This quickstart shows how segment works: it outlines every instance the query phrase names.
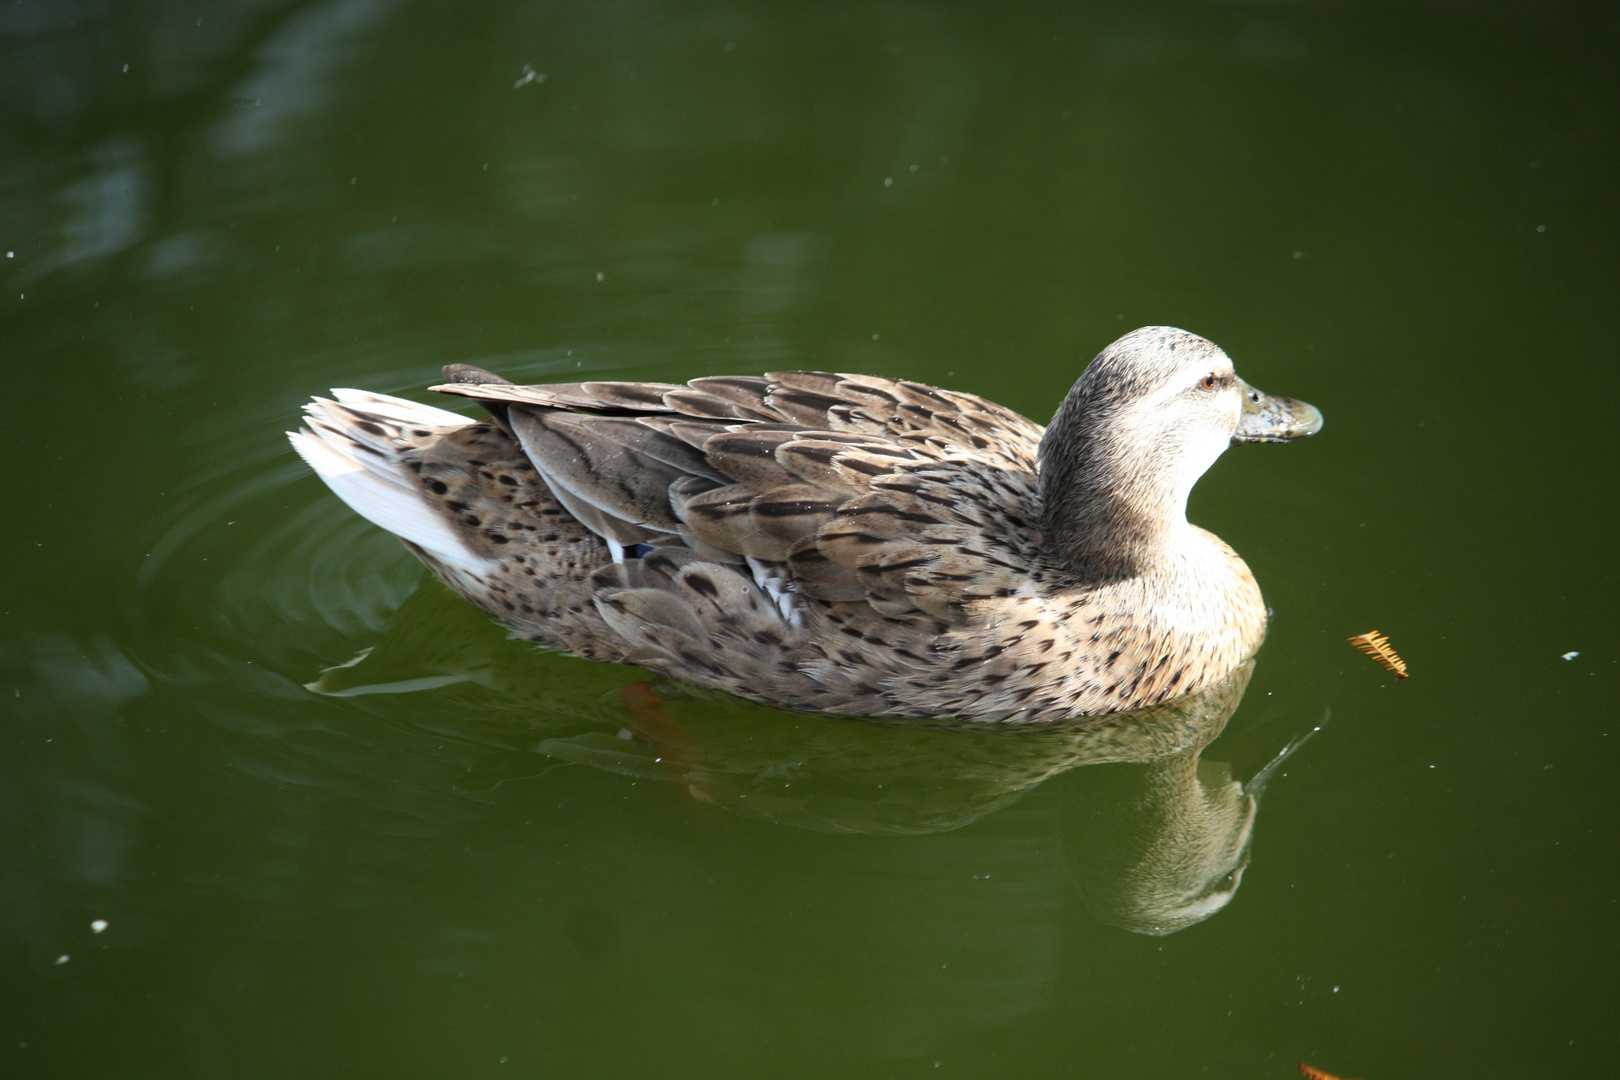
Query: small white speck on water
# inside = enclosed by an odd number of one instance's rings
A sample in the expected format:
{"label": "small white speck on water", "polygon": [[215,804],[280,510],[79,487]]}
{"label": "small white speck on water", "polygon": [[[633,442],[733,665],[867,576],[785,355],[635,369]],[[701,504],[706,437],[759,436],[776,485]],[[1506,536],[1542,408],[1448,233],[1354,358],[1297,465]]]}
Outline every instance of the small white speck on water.
{"label": "small white speck on water", "polygon": [[1432,764],[1428,767],[1431,769],[1436,769],[1437,765]]}
{"label": "small white speck on water", "polygon": [[489,163],[484,163],[481,168],[481,171],[489,171]]}
{"label": "small white speck on water", "polygon": [[1294,260],[1299,260],[1303,258],[1303,251],[1294,251],[1292,256]]}
{"label": "small white speck on water", "polygon": [[918,171],[919,167],[916,163],[909,166],[909,172],[914,173]]}
{"label": "small white speck on water", "polygon": [[509,1057],[503,1055],[499,1060],[499,1064],[505,1064],[509,1062]]}
{"label": "small white speck on water", "polygon": [[1335,986],[1331,989],[1333,993],[1337,993],[1341,990],[1339,986]]}
{"label": "small white speck on water", "polygon": [[357,185],[358,179],[357,177],[351,177],[351,186]]}
{"label": "small white speck on water", "polygon": [[122,71],[127,74],[129,70],[129,64],[125,63],[122,67]]}
{"label": "small white speck on water", "polygon": [[6,257],[9,259],[14,257],[14,251],[7,250]]}
{"label": "small white speck on water", "polygon": [[1569,651],[1562,654],[1562,658],[1566,661],[1571,661],[1580,655],[1579,651]]}
{"label": "small white speck on water", "polygon": [[1544,233],[1547,231],[1547,227],[1543,224],[1539,224],[1541,225],[1537,225],[1536,230],[1539,233]]}
{"label": "small white speck on water", "polygon": [[605,273],[600,271],[596,273],[596,281],[601,282],[605,281]]}
{"label": "small white speck on water", "polygon": [[616,734],[618,739],[625,741],[631,741],[633,738],[633,734],[628,728],[620,728]]}
{"label": "small white speck on water", "polygon": [[106,920],[100,919],[95,919],[90,924],[93,933],[99,934],[103,932],[108,928],[109,924]]}
{"label": "small white speck on water", "polygon": [[886,177],[884,181],[884,187],[892,187],[894,182],[893,177]]}
{"label": "small white speck on water", "polygon": [[879,335],[875,333],[872,336],[872,340],[877,341],[875,340],[879,340]]}
{"label": "small white speck on water", "polygon": [[68,963],[70,959],[69,955],[63,954],[56,959],[55,964],[59,966]]}
{"label": "small white speck on water", "polygon": [[524,64],[521,77],[515,82],[513,88],[518,89],[531,83],[539,83],[544,81],[547,76],[543,73],[538,73],[528,64]]}

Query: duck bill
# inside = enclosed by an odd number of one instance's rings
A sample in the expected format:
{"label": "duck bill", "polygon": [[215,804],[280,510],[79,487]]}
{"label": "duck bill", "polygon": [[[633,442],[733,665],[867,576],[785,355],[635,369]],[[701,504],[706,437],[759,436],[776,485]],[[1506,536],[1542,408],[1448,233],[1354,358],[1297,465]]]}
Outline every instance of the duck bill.
{"label": "duck bill", "polygon": [[1323,424],[1322,414],[1314,406],[1299,400],[1266,394],[1243,383],[1243,408],[1239,422],[1231,440],[1232,444],[1259,442],[1284,442],[1305,438],[1318,432]]}

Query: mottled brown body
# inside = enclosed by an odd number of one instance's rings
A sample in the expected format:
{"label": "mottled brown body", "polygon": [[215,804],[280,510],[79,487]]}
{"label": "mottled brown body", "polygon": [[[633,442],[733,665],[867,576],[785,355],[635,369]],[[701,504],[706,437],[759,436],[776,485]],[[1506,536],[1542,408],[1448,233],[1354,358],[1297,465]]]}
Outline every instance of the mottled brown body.
{"label": "mottled brown body", "polygon": [[[1146,707],[1201,688],[1231,672],[1257,649],[1266,631],[1266,609],[1250,571],[1224,542],[1184,521],[1186,491],[1229,442],[1295,438],[1321,424],[1309,405],[1265,397],[1237,380],[1221,350],[1185,331],[1151,327],[1115,342],[1083,375],[1048,430],[980,398],[899,380],[810,372],[693,380],[689,385],[602,382],[518,387],[478,369],[454,367],[442,391],[480,400],[493,419],[472,424],[396,399],[350,391],[309,408],[311,430],[293,438],[303,454],[357,509],[395,531],[450,586],[522,637],[593,660],[627,662],[761,702],[854,715],[1032,722]],[[363,467],[388,498],[344,482]]]}
{"label": "mottled brown body", "polygon": [[[1034,424],[1023,433],[1021,463],[944,457],[945,468],[903,468],[873,476],[859,513],[850,510],[862,497],[851,492],[822,532],[863,577],[873,578],[882,613],[868,600],[829,600],[801,593],[802,626],[790,626],[744,564],[712,561],[674,544],[615,565],[605,542],[564,511],[514,438],[490,422],[412,439],[399,450],[405,466],[493,569],[479,577],[415,550],[451,587],[524,638],[595,660],[626,661],[759,701],[853,715],[959,715],[994,721],[1032,721],[1142,707],[1193,690],[1229,672],[1259,646],[1266,622],[1258,588],[1241,560],[1216,537],[1194,528],[1188,551],[1148,575],[1091,585],[1043,562],[1035,520]],[[904,537],[882,536],[892,510],[907,516]],[[918,532],[927,536],[925,567],[893,568],[918,556]]]}

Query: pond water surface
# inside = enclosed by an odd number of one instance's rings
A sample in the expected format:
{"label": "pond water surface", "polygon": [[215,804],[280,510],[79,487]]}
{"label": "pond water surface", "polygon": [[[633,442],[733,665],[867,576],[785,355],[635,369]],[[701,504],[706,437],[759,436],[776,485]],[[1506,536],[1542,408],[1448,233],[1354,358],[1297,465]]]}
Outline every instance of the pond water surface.
{"label": "pond water surface", "polygon": [[[1603,1075],[1617,1047],[1616,673],[1617,37],[1613,8],[1570,4],[483,4],[460,9],[394,0],[119,6],[19,2],[0,13],[0,351],[8,383],[0,655],[0,1075],[23,1077],[1288,1077],[1302,1060],[1345,1077]],[[821,369],[899,376],[982,394],[1044,422],[1092,355],[1124,330],[1173,323],[1214,339],[1253,385],[1316,403],[1328,423],[1306,443],[1235,448],[1197,486],[1189,513],[1246,557],[1276,614],[1257,662],[1211,696],[1111,727],[1006,733],[789,715],[665,686],[650,709],[636,671],[534,652],[449,595],[396,542],[349,511],[296,460],[283,435],[310,394],[349,385],[425,399],[443,363],[473,362],[526,382]],[[1371,628],[1389,634],[1412,673],[1399,682],[1345,642]]]}

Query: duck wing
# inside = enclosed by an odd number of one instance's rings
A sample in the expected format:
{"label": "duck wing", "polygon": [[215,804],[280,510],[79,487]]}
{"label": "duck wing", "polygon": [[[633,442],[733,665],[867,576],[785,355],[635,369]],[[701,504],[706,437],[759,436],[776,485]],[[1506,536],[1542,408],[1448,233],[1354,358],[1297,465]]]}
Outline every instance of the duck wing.
{"label": "duck wing", "polygon": [[885,435],[908,444],[969,451],[1009,468],[1034,468],[1035,452],[1044,429],[1018,413],[975,395],[942,389],[919,383],[864,375],[817,372],[779,372],[758,376],[701,377],[686,384],[598,381],[565,384],[515,385],[471,365],[452,365],[445,370],[451,381],[431,388],[438,392],[472,398],[487,406],[524,405],[586,411],[613,416],[672,415],[712,421],[725,420],[792,425],[812,429]]}
{"label": "duck wing", "polygon": [[1022,588],[1038,545],[1035,458],[1041,426],[984,399],[901,380],[817,372],[781,372],[758,377],[710,377],[677,384],[609,382],[516,386],[473,368],[457,367],[437,390],[478,400],[512,432],[556,496],[575,517],[615,546],[685,547],[708,561],[744,565],[795,622],[792,593],[830,603],[866,603],[885,618],[955,621],[970,616],[976,601],[1008,596]]}

